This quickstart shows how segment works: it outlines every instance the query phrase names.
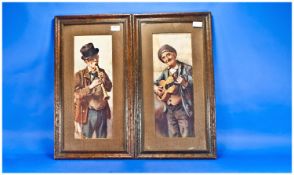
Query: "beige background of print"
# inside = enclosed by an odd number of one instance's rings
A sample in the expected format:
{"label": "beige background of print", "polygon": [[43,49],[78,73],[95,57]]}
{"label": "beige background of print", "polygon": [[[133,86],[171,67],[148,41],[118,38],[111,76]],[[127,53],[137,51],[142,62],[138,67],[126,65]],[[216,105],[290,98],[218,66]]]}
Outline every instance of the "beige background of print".
{"label": "beige background of print", "polygon": [[189,33],[180,33],[176,34],[172,33],[169,33],[165,34],[154,34],[152,35],[153,43],[153,67],[154,69],[153,78],[155,81],[160,74],[166,67],[167,66],[158,59],[158,54],[157,54],[159,49],[162,45],[167,44],[175,48],[177,52],[177,59],[187,64],[192,65],[192,61],[191,42],[191,34]]}
{"label": "beige background of print", "polygon": [[[181,61],[192,66],[192,61],[191,34],[189,33],[167,33],[163,34],[153,34],[152,36],[153,48],[153,80],[155,81],[167,66],[159,60],[158,55],[158,51],[160,47],[166,44],[170,45],[170,46],[174,47],[177,52],[177,60]],[[162,110],[163,110],[164,103],[158,100],[154,93],[154,100],[155,118],[160,118],[160,116],[162,112],[158,112]],[[158,120],[155,128],[157,137],[161,137],[163,136],[160,130],[164,130],[165,129],[162,129],[167,127],[166,121],[162,120]],[[158,128],[163,128],[161,129]]]}
{"label": "beige background of print", "polygon": [[[112,59],[112,35],[86,35],[84,36],[74,36],[74,71],[75,73],[85,68],[86,66],[85,62],[81,59],[82,54],[81,56],[80,50],[82,46],[88,43],[92,42],[95,48],[99,48],[99,67],[104,69],[112,82],[113,83]],[[107,138],[111,138],[112,136],[112,118],[109,120],[107,120]],[[109,92],[107,92],[110,97],[108,101],[111,111],[113,117],[113,91]],[[95,134],[94,132],[93,138],[95,138]]]}

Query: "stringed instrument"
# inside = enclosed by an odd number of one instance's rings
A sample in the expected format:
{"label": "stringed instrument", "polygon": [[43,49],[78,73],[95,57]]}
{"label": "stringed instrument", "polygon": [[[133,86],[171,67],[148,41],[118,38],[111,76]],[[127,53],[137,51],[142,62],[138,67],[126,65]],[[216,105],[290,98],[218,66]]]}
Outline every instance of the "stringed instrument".
{"label": "stringed instrument", "polygon": [[160,80],[159,82],[159,86],[163,87],[163,94],[161,96],[157,96],[159,100],[166,102],[170,97],[171,95],[175,93],[178,88],[178,84],[174,82],[176,81],[175,80],[173,76],[169,76],[166,80]]}

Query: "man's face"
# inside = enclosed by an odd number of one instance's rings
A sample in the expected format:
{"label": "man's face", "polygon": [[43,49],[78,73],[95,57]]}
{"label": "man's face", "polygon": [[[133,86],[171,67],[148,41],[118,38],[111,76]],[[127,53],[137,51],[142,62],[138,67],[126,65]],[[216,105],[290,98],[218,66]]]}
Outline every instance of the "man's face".
{"label": "man's face", "polygon": [[176,54],[173,52],[164,52],[161,57],[161,59],[164,63],[168,65],[169,68],[172,68],[176,66]]}
{"label": "man's face", "polygon": [[85,62],[90,70],[92,71],[96,70],[96,66],[98,65],[99,61],[99,55],[98,54],[92,57],[87,60],[85,60]]}

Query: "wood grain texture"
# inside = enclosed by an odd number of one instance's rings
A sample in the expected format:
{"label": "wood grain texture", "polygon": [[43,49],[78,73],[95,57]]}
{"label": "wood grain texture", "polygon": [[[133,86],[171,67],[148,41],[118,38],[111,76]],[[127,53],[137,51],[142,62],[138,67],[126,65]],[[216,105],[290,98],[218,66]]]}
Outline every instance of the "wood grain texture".
{"label": "wood grain texture", "polygon": [[[135,157],[140,158],[180,158],[189,159],[193,158],[200,159],[212,159],[216,158],[216,143],[215,103],[213,70],[212,51],[211,24],[211,15],[208,11],[203,13],[189,13],[157,14],[135,14],[133,18],[133,23],[134,39],[133,37],[135,63],[136,67],[133,72],[136,76],[136,98],[135,102],[136,118],[136,146]],[[145,75],[142,71],[144,67],[144,72],[150,67],[143,65],[143,59],[149,56],[145,51],[142,43],[146,41],[146,35],[151,35],[154,33],[158,34],[158,28],[151,29],[153,25],[163,24],[162,33],[170,33],[171,31],[168,27],[164,27],[165,24],[178,25],[190,23],[192,27],[192,21],[199,21],[203,22],[203,35],[204,39],[203,46],[203,73],[200,73],[204,81],[203,88],[204,103],[203,107],[205,112],[201,114],[204,119],[204,128],[205,138],[206,150],[201,149],[185,150],[176,148],[177,144],[184,145],[190,145],[194,143],[200,143],[201,140],[189,141],[185,138],[183,138],[182,142],[187,142],[187,144],[182,144],[180,139],[169,138],[172,140],[164,139],[157,139],[147,144],[152,145],[162,145],[159,147],[154,147],[151,149],[146,149],[146,143],[144,143],[146,135],[145,127],[150,128],[151,126],[150,122],[146,123],[144,117],[151,114],[143,111],[148,108],[148,112],[151,105],[144,103],[145,96],[153,95],[145,88],[146,84],[143,85],[144,80],[143,76],[153,76],[151,75]],[[173,31],[175,33],[182,33],[186,29],[181,29],[177,31]],[[174,149],[170,146],[174,140]],[[147,26],[151,26],[147,29],[143,29]],[[168,146],[165,150],[164,145]],[[162,144],[158,144],[158,142],[162,142]],[[145,40],[142,39],[143,36]]]}
{"label": "wood grain texture", "polygon": [[[132,32],[131,23],[131,15],[118,14],[120,15],[92,15],[70,16],[59,16],[55,17],[55,111],[54,115],[55,137],[54,155],[55,159],[83,159],[106,158],[132,158],[134,155],[133,150],[133,128],[128,126],[133,126],[133,101],[130,94],[133,94],[134,87],[131,80],[133,75],[131,71],[132,69],[132,53],[131,36]],[[63,33],[64,27],[73,26],[93,25],[93,27],[98,27],[95,25],[104,25],[119,24],[123,24],[123,42],[119,43],[122,45],[122,54],[120,58],[123,64],[112,66],[118,69],[116,66],[121,66],[123,72],[119,72],[119,74],[124,75],[122,84],[117,84],[121,90],[122,94],[114,94],[123,98],[123,104],[123,119],[119,119],[123,121],[121,128],[123,128],[123,133],[119,133],[123,136],[123,145],[119,144],[119,151],[113,151],[112,147],[115,145],[110,144],[102,149],[98,146],[96,151],[79,150],[71,151],[65,150],[64,145],[64,133],[65,125],[64,121],[65,117],[69,117],[70,112],[65,110],[64,106],[65,102],[71,104],[71,101],[65,101],[71,98],[63,93],[69,88],[64,83],[64,79],[72,76],[68,71],[64,71],[64,64],[65,60],[70,61],[68,57],[65,57],[64,44],[66,42]],[[92,141],[99,145],[100,140],[94,139]],[[118,144],[114,140],[110,140],[106,139],[110,143]],[[105,143],[105,138],[100,141]],[[73,143],[66,143],[69,145]],[[87,140],[88,144],[89,140]]]}
{"label": "wood grain texture", "polygon": [[[63,16],[59,16],[55,17],[55,66],[54,78],[55,76],[54,87],[55,94],[54,101],[54,141],[54,159],[103,159],[107,158],[148,159],[152,158],[157,159],[212,159],[216,158],[216,130],[214,80],[212,50],[211,15],[208,11],[199,13],[171,13],[149,14],[134,14],[136,15],[122,14]],[[203,80],[203,87],[199,87],[203,92],[203,113],[204,128],[201,132],[205,133],[205,139],[200,141],[192,141],[191,143],[204,142],[205,149],[182,150],[174,149],[176,150],[161,148],[158,150],[146,150],[144,147],[144,127],[148,127],[144,121],[144,98],[146,94],[143,93],[143,76],[154,76],[152,75],[143,75],[142,70],[142,53],[144,48],[142,48],[142,25],[147,24],[164,24],[171,23],[184,24],[191,23],[194,21],[199,21],[203,22],[203,57],[201,61],[203,68],[203,72],[197,72]],[[123,23],[124,39],[122,44],[124,49],[123,54],[124,62],[123,66],[124,82],[122,86],[123,90],[124,105],[123,124],[124,145],[122,145],[122,151],[112,151],[106,148],[102,150],[94,151],[68,151],[64,150],[64,117],[69,114],[64,109],[65,100],[69,98],[63,94],[65,87],[64,78],[69,77],[68,73],[64,70],[63,59],[65,54],[63,50],[65,40],[62,32],[66,26],[79,25],[115,24],[118,23]],[[114,70],[116,65],[113,65]]]}

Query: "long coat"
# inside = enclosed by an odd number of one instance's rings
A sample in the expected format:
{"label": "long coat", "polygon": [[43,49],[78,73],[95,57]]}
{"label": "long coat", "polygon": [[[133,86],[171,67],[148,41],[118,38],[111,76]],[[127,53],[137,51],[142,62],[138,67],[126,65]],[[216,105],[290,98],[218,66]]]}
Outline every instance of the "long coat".
{"label": "long coat", "polygon": [[[86,67],[85,69],[81,70],[75,74],[75,78],[74,97],[74,109],[75,117],[74,119],[76,122],[84,124],[87,123],[88,117],[89,100],[87,99],[92,96],[93,96],[93,94],[92,90],[90,90],[88,86],[91,84],[90,76],[88,68]],[[105,90],[109,92],[112,88],[112,83],[105,71],[104,69],[99,68],[99,72],[105,73],[104,74],[105,78],[104,85]],[[106,116],[109,120],[111,117],[111,113],[108,102],[106,100],[106,105],[104,109],[100,109],[105,111]]]}

